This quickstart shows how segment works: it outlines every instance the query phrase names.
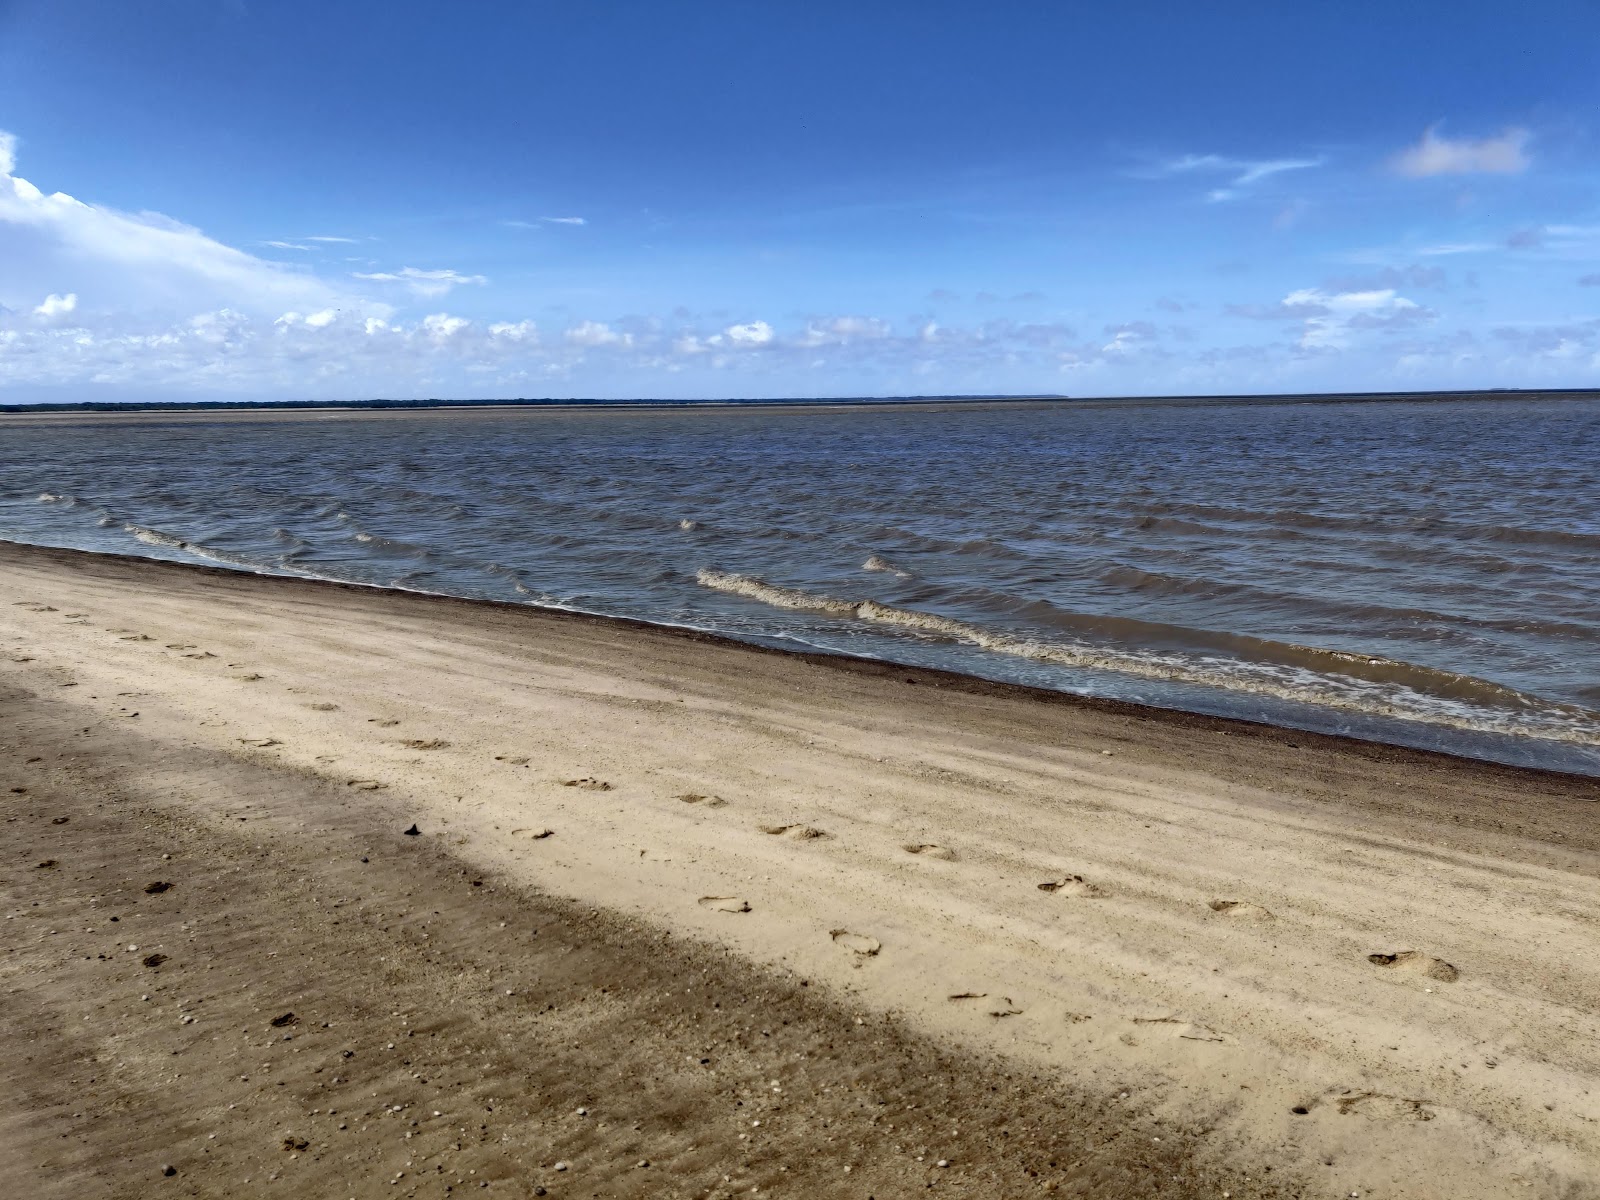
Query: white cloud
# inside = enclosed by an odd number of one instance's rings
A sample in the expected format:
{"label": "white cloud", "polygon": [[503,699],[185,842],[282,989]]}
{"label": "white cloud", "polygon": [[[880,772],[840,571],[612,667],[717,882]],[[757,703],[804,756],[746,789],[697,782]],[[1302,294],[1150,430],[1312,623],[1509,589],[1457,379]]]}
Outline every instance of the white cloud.
{"label": "white cloud", "polygon": [[361,239],[341,236],[326,236],[310,235],[301,240],[321,243],[334,244],[357,244]]}
{"label": "white cloud", "polygon": [[308,251],[312,248],[302,244],[278,240],[270,240],[260,243],[273,248],[288,250],[303,251]]}
{"label": "white cloud", "polygon": [[32,298],[44,293],[83,295],[97,310],[184,313],[227,306],[265,314],[289,307],[322,308],[352,299],[313,275],[264,260],[209,238],[200,230],[157,213],[131,214],[80,200],[60,192],[47,193],[16,173],[16,137],[0,132],[0,264],[0,304],[13,308],[32,304]]}
{"label": "white cloud", "polygon": [[604,322],[584,321],[577,326],[567,329],[564,334],[566,341],[572,345],[585,347],[626,346],[632,345],[634,338],[632,334],[617,332]]}
{"label": "white cloud", "polygon": [[506,219],[499,222],[503,226],[519,229],[537,229],[546,224],[554,224],[576,226],[582,226],[587,224],[586,218],[575,216],[561,217],[543,216],[533,220],[511,219]]}
{"label": "white cloud", "polygon": [[506,322],[493,323],[487,328],[490,336],[511,342],[535,345],[540,341],[535,323],[529,319],[514,323]]}
{"label": "white cloud", "polygon": [[1453,255],[1482,253],[1501,250],[1505,247],[1501,243],[1481,242],[1472,243],[1446,243],[1420,248],[1415,252],[1420,256],[1436,257]]}
{"label": "white cloud", "polygon": [[436,342],[446,341],[458,335],[471,324],[467,319],[453,316],[443,313],[426,316],[421,323],[421,330]]}
{"label": "white cloud", "polygon": [[53,317],[70,313],[77,308],[78,296],[74,293],[69,293],[62,295],[52,293],[33,310],[36,315],[47,317]]}
{"label": "white cloud", "polygon": [[1232,177],[1226,186],[1212,189],[1206,193],[1206,200],[1213,202],[1222,202],[1236,198],[1253,185],[1274,175],[1290,171],[1314,168],[1324,164],[1324,158],[1292,158],[1261,160],[1235,159],[1212,154],[1198,155],[1189,154],[1167,162],[1161,168],[1161,174],[1226,173]]}
{"label": "white cloud", "polygon": [[749,323],[731,325],[724,331],[728,341],[736,345],[747,346],[759,346],[771,343],[775,335],[772,326],[760,319]]}
{"label": "white cloud", "polygon": [[847,315],[812,320],[795,344],[804,347],[814,347],[826,345],[840,345],[852,342],[881,340],[890,336],[891,328],[887,322],[879,318]]}
{"label": "white cloud", "polygon": [[1330,293],[1317,289],[1301,289],[1289,294],[1282,303],[1285,309],[1308,312],[1299,344],[1306,349],[1341,348],[1348,345],[1352,334],[1357,331],[1402,328],[1432,320],[1434,313],[1388,288],[1356,292]]}
{"label": "white cloud", "polygon": [[1440,135],[1435,125],[1426,130],[1418,143],[1394,156],[1390,164],[1393,170],[1406,177],[1419,178],[1441,175],[1486,173],[1513,174],[1525,170],[1532,162],[1524,150],[1531,137],[1528,130],[1511,127],[1496,137],[1451,139]]}
{"label": "white cloud", "polygon": [[367,281],[404,283],[416,296],[429,297],[443,295],[459,285],[485,285],[490,281],[482,275],[465,275],[451,269],[424,270],[406,267],[396,272],[378,272],[374,273],[352,272],[353,277]]}

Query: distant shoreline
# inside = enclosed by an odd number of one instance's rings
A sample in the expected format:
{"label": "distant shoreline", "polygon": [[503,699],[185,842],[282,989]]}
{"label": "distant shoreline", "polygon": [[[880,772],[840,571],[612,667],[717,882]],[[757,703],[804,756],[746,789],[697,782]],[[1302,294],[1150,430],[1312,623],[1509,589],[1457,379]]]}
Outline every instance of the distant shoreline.
{"label": "distant shoreline", "polygon": [[893,408],[903,410],[963,409],[1066,404],[1074,407],[1259,405],[1479,401],[1557,399],[1585,400],[1600,399],[1600,388],[1479,389],[1304,393],[1093,396],[1043,395],[981,395],[793,398],[781,399],[734,398],[683,400],[657,399],[555,399],[551,398],[304,401],[83,402],[0,405],[0,418],[55,415],[64,417],[136,414],[224,414],[365,412],[392,413],[455,411],[477,412],[511,410],[610,411],[742,411],[788,409]]}

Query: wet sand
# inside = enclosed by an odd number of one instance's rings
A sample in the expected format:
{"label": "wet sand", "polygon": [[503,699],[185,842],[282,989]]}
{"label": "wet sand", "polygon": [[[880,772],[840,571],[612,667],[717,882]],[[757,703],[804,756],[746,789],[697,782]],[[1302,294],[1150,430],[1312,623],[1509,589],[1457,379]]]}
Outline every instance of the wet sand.
{"label": "wet sand", "polygon": [[1035,1195],[1588,1196],[1600,1171],[1600,782],[1045,694],[879,664],[786,655],[626,622],[52,550],[0,545],[0,797],[6,801],[3,1162],[0,1179],[27,1195],[431,1195],[734,1196]]}

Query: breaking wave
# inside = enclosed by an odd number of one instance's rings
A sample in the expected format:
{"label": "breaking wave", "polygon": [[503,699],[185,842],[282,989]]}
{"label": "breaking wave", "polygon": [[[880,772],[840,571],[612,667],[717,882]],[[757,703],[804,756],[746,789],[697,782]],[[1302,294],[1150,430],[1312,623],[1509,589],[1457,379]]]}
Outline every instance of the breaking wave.
{"label": "breaking wave", "polygon": [[[784,608],[821,612],[899,628],[917,635],[953,640],[986,650],[1066,667],[1114,672],[1143,678],[1248,693],[1293,702],[1490,733],[1512,734],[1600,747],[1600,714],[1574,705],[1557,704],[1483,680],[1376,656],[1250,639],[1263,654],[1248,659],[1211,651],[1157,650],[1076,640],[1049,640],[1015,635],[927,611],[893,606],[870,599],[845,599],[772,584],[753,576],[703,569],[696,576],[702,586]],[[1084,616],[1086,624],[1103,623],[1107,618]],[[1169,640],[1178,627],[1165,626]]]}

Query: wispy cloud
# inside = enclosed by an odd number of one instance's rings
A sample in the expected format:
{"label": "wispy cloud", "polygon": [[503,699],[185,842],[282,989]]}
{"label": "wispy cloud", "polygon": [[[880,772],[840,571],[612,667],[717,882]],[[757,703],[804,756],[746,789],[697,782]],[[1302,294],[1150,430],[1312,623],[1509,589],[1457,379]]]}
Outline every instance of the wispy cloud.
{"label": "wispy cloud", "polygon": [[1402,176],[1417,178],[1457,174],[1516,174],[1528,168],[1532,161],[1525,149],[1532,137],[1528,130],[1512,127],[1494,137],[1453,139],[1439,134],[1437,125],[1427,129],[1418,143],[1393,156],[1390,161],[1391,169]]}
{"label": "wispy cloud", "polygon": [[301,240],[321,243],[340,244],[357,244],[361,239],[349,237],[328,235],[324,236],[312,235]]}
{"label": "wispy cloud", "polygon": [[0,130],[0,244],[5,246],[6,269],[0,273],[0,306],[32,306],[40,295],[79,295],[98,312],[121,309],[165,313],[226,305],[244,311],[280,310],[287,305],[318,309],[346,301],[342,291],[324,281],[214,240],[196,228],[156,212],[127,213],[57,192],[49,193],[17,174],[17,138]]}
{"label": "wispy cloud", "polygon": [[1213,154],[1196,155],[1190,154],[1167,162],[1161,168],[1162,174],[1224,174],[1231,176],[1224,186],[1211,189],[1205,196],[1209,202],[1222,202],[1236,198],[1261,181],[1285,172],[1315,168],[1324,165],[1325,158],[1289,158],[1262,160],[1237,159]]}
{"label": "wispy cloud", "polygon": [[278,249],[300,251],[308,251],[312,248],[303,244],[277,240],[269,240],[262,243],[263,245]]}
{"label": "wispy cloud", "polygon": [[424,270],[411,267],[406,267],[394,272],[353,272],[353,277],[369,281],[406,284],[415,295],[426,297],[442,295],[461,285],[486,285],[489,281],[485,276],[463,274],[451,269]]}
{"label": "wispy cloud", "polygon": [[504,219],[499,223],[509,228],[528,229],[536,229],[546,224],[554,224],[576,226],[582,226],[587,224],[586,218],[579,216],[542,216],[532,220],[514,219]]}
{"label": "wispy cloud", "polygon": [[1432,257],[1493,252],[1505,248],[1502,243],[1486,242],[1466,242],[1462,243],[1443,243],[1420,248],[1415,252],[1420,256]]}

